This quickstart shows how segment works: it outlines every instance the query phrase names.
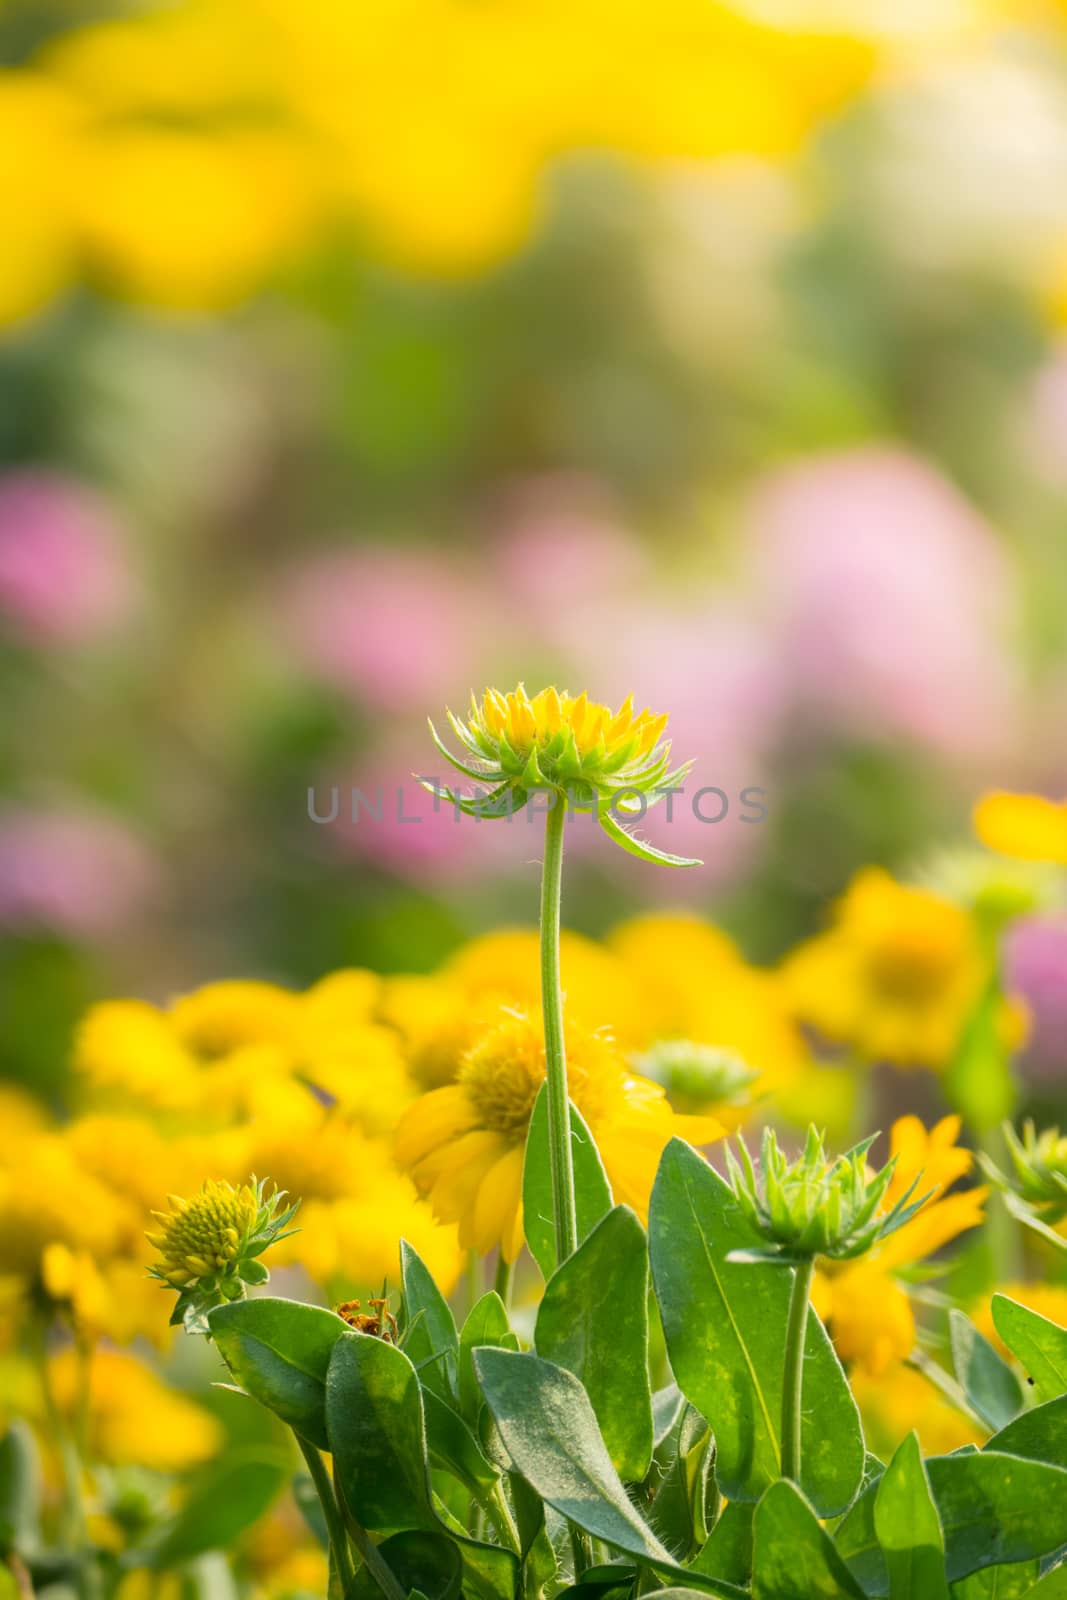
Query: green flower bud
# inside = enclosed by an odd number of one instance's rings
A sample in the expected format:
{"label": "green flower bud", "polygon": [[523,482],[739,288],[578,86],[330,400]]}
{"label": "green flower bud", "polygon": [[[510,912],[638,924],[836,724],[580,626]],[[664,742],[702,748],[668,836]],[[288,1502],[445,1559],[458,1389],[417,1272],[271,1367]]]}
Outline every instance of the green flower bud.
{"label": "green flower bud", "polygon": [[758,1173],[743,1140],[738,1136],[740,1164],[728,1146],[726,1152],[729,1182],[745,1216],[768,1244],[732,1253],[730,1259],[794,1265],[818,1255],[837,1260],[855,1259],[894,1231],[918,1211],[929,1196],[910,1202],[917,1182],[886,1212],[880,1209],[893,1175],[894,1160],[872,1175],[865,1159],[876,1134],[833,1161],[826,1156],[822,1134],[811,1126],[802,1157],[789,1164],[772,1129],[764,1129]]}

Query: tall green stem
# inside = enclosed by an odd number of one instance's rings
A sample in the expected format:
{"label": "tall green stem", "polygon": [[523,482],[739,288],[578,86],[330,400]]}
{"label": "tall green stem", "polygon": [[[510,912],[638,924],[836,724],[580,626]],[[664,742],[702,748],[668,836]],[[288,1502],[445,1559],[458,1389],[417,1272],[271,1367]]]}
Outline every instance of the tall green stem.
{"label": "tall green stem", "polygon": [[783,1477],[799,1483],[801,1460],[802,1396],[804,1351],[811,1285],[814,1271],[814,1260],[810,1258],[796,1267],[790,1303],[786,1333],[781,1432],[781,1472]]}
{"label": "tall green stem", "polygon": [[559,943],[562,866],[566,804],[564,796],[552,794],[552,807],[547,811],[541,897],[540,938],[543,1020],[545,1041],[550,1165],[553,1190],[557,1261],[561,1263],[577,1249],[577,1226],[564,1035]]}
{"label": "tall green stem", "polygon": [[513,1264],[505,1261],[502,1252],[498,1257],[495,1274],[494,1285],[495,1292],[498,1294],[506,1309],[510,1309],[511,1292],[513,1277]]}
{"label": "tall green stem", "polygon": [[[309,1471],[321,1505],[328,1535],[332,1559],[344,1596],[350,1594],[354,1576],[345,1523],[325,1463],[319,1450],[294,1430],[294,1434]],[[370,1574],[388,1600],[406,1600],[405,1592],[365,1531],[353,1529],[353,1536]]]}

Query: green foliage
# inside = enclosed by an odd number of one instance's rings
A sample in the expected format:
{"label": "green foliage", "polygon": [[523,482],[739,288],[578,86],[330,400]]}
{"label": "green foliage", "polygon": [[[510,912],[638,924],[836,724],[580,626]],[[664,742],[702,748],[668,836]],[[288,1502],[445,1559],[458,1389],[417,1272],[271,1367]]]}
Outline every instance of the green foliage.
{"label": "green foliage", "polygon": [[158,1568],[172,1568],[208,1551],[228,1549],[264,1514],[289,1480],[290,1468],[287,1456],[277,1451],[233,1450],[195,1481],[185,1502],[176,1517],[164,1527],[151,1553],[151,1564]]}
{"label": "green foliage", "polygon": [[873,1513],[876,1537],[885,1558],[891,1600],[948,1600],[943,1532],[922,1459],[916,1434],[912,1433],[903,1441],[879,1481],[875,1493]]}
{"label": "green foliage", "polygon": [[537,1353],[567,1369],[582,1381],[616,1470],[623,1479],[640,1480],[647,1472],[653,1447],[653,1421],[648,1369],[648,1252],[645,1232],[634,1213],[622,1205],[609,1212],[548,1282],[537,1316],[535,1342]]}
{"label": "green foliage", "polygon": [[[527,1135],[523,1179],[523,1213],[526,1242],[546,1281],[550,1279],[557,1266],[552,1185],[550,1173],[547,1084],[539,1092],[533,1110]],[[611,1189],[593,1137],[573,1102],[570,1107],[570,1125],[579,1244],[612,1206]]]}
{"label": "green foliage", "polygon": [[12,1420],[0,1440],[0,1557],[14,1549],[26,1551],[35,1541],[41,1508],[41,1475],[36,1443],[29,1426],[18,1420]]}
{"label": "green foliage", "polygon": [[[730,1189],[694,1150],[675,1139],[665,1150],[653,1192],[650,1217],[650,1249],[654,1281],[674,1376],[687,1397],[708,1420],[717,1438],[717,1473],[727,1499],[754,1499],[779,1477],[781,1453],[782,1357],[790,1291],[789,1272],[757,1264],[745,1265],[729,1259],[734,1252],[759,1243],[759,1236],[740,1212]],[[842,1513],[860,1485],[865,1455],[858,1412],[842,1369],[818,1317],[810,1313],[805,1342],[802,1486],[821,1516]]]}
{"label": "green foliage", "polygon": [[993,1322],[1000,1337],[1024,1367],[1039,1399],[1051,1400],[1067,1392],[1067,1331],[1043,1316],[1002,1295],[994,1295],[992,1303]]}
{"label": "green foliage", "polygon": [[341,1319],[329,1311],[285,1299],[267,1298],[235,1302],[215,1308],[207,1317],[211,1335],[237,1383],[311,1443],[326,1448],[325,1383],[334,1345],[346,1329]]}
{"label": "green foliage", "polygon": [[1005,1427],[1020,1411],[1024,1403],[1023,1389],[1014,1372],[962,1311],[952,1307],[949,1315],[951,1348],[954,1371],[968,1401],[974,1411],[993,1430]]}
{"label": "green foliage", "polygon": [[[784,1345],[794,1271],[761,1258],[763,1240],[728,1184],[692,1148],[674,1140],[664,1152],[652,1197],[649,1236],[628,1206],[614,1206],[588,1129],[576,1120],[573,1136],[581,1204],[580,1245],[558,1268],[550,1228],[528,1213],[527,1228],[547,1279],[527,1350],[496,1291],[477,1298],[458,1332],[451,1308],[414,1249],[401,1247],[399,1339],[354,1331],[330,1311],[270,1297],[234,1302],[211,1311],[209,1331],[237,1386],[298,1432],[309,1473],[292,1481],[299,1505],[332,1559],[329,1600],[646,1600],[700,1600],[1067,1600],[1064,1507],[1067,1503],[1067,1331],[1001,1295],[993,1301],[997,1331],[1034,1385],[1032,1391],[967,1317],[950,1313],[949,1344],[956,1381],[967,1405],[994,1431],[986,1446],[923,1460],[915,1434],[905,1439],[886,1467],[867,1451],[846,1376],[814,1311],[809,1313],[804,1350],[800,1482],[781,1477]],[[195,1479],[185,1503],[143,1548],[141,1565],[183,1568],[234,1542],[291,1478],[291,1462],[260,1446]],[[17,1432],[0,1440],[0,1534],[29,1550],[36,1518],[33,1464]],[[675,1381],[652,1391],[649,1311],[652,1288]],[[526,1193],[550,1216],[550,1194],[527,1154]],[[546,1139],[542,1101],[530,1143]]]}

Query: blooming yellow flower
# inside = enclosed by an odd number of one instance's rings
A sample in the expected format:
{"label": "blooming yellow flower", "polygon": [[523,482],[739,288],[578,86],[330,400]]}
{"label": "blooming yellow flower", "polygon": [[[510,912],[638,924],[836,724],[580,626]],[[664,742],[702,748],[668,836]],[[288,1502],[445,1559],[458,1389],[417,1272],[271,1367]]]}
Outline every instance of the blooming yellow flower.
{"label": "blooming yellow flower", "polygon": [[995,791],[984,795],[974,809],[974,827],[978,838],[990,848],[1012,856],[1067,865],[1067,801],[1058,803],[1042,796]]}
{"label": "blooming yellow flower", "polygon": [[[988,976],[974,925],[960,908],[929,890],[897,883],[883,868],[868,868],[859,872],[835,907],[832,927],[798,947],[783,964],[782,975],[797,1016],[831,1040],[849,1044],[867,1058],[908,1066],[942,1067],[948,1061]],[[1010,1030],[1010,1012],[1005,1011],[1005,1027]]]}
{"label": "blooming yellow flower", "polygon": [[480,792],[464,795],[427,778],[425,787],[444,796],[462,812],[480,818],[510,816],[526,805],[534,793],[546,792],[555,804],[593,812],[609,838],[640,858],[676,866],[700,865],[696,860],[668,855],[637,839],[621,825],[622,820],[643,818],[646,810],[683,781],[692,763],[670,769],[670,742],[663,739],[669,716],[635,711],[632,694],[618,710],[550,687],[529,698],[522,683],[507,695],[489,688],[480,703],[472,694],[469,717],[463,722],[449,710],[448,721],[465,754],[455,757],[429,723],[436,749],[460,772],[484,787]]}
{"label": "blooming yellow flower", "polygon": [[138,999],[109,1000],[93,1006],[80,1023],[74,1041],[73,1066],[103,1098],[131,1099],[139,1104],[165,1110],[187,1110],[195,1106],[200,1098],[197,1064],[191,1052],[179,1040],[163,1014],[155,1007]]}
{"label": "blooming yellow flower", "polygon": [[[460,1245],[485,1254],[499,1244],[505,1260],[514,1261],[523,1246],[522,1183],[525,1139],[535,1099],[545,1078],[545,1051],[539,1014],[504,1010],[496,1024],[464,1054],[457,1082],[425,1095],[407,1111],[397,1130],[396,1155],[442,1220],[458,1222]],[[645,1214],[660,1153],[674,1134],[706,1145],[724,1132],[714,1117],[681,1117],[672,1112],[661,1087],[631,1074],[612,1039],[571,1022],[567,1032],[569,1093],[595,1136],[616,1199]]]}
{"label": "blooming yellow flower", "polygon": [[[144,1362],[129,1354],[98,1347],[90,1357],[89,1380],[90,1451],[93,1459],[113,1465],[133,1464],[152,1471],[179,1471],[213,1458],[223,1443],[222,1429],[213,1417],[194,1402],[165,1384]],[[63,1413],[72,1416],[78,1403],[81,1379],[77,1354],[66,1349],[50,1362],[54,1394]]]}
{"label": "blooming yellow flower", "polygon": [[59,1133],[43,1135],[7,1154],[8,1164],[0,1168],[0,1274],[14,1274],[30,1280],[38,1276],[45,1248],[58,1241],[75,1252],[86,1251],[99,1261],[120,1253],[130,1245],[133,1213],[128,1202],[81,1167],[68,1141]]}
{"label": "blooming yellow flower", "polygon": [[284,1042],[295,1026],[301,1003],[297,994],[273,984],[255,980],[224,980],[211,983],[177,998],[169,1008],[168,1020],[179,1041],[200,1061],[207,1062],[227,1057],[243,1047]]}
{"label": "blooming yellow flower", "polygon": [[911,1353],[917,1335],[911,1303],[895,1274],[930,1257],[953,1239],[982,1221],[987,1188],[975,1187],[948,1193],[951,1186],[972,1169],[973,1154],[957,1144],[961,1123],[956,1115],[944,1118],[928,1131],[915,1116],[903,1116],[893,1124],[889,1152],[896,1161],[893,1177],[880,1206],[883,1213],[898,1203],[915,1183],[915,1198],[931,1192],[933,1197],[897,1231],[885,1238],[867,1258],[841,1267],[826,1262],[817,1273],[813,1301],[828,1326],[842,1360],[874,1375],[883,1374]]}

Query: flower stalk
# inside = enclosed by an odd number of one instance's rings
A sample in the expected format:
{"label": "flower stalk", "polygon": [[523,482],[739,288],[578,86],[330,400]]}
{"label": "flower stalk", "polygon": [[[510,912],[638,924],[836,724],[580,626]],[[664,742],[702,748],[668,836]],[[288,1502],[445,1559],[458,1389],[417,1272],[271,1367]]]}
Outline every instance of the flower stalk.
{"label": "flower stalk", "polygon": [[811,1286],[814,1270],[814,1256],[796,1265],[790,1302],[786,1333],[781,1429],[781,1471],[783,1477],[799,1483],[801,1466],[801,1443],[804,1352]]}
{"label": "flower stalk", "polygon": [[550,1164],[553,1191],[557,1260],[561,1263],[577,1249],[577,1229],[573,1161],[570,1134],[570,1111],[567,1077],[560,964],[560,918],[562,865],[566,809],[561,797],[550,792],[546,822],[541,894],[540,939],[542,1003],[545,1047]]}

